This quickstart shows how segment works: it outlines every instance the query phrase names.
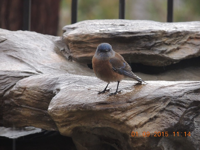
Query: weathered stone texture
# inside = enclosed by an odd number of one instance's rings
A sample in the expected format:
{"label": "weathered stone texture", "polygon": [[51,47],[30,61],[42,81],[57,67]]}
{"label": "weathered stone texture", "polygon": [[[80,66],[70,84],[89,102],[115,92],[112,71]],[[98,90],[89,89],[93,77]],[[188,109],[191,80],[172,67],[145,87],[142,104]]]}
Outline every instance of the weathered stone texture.
{"label": "weathered stone texture", "polygon": [[200,22],[171,23],[163,23],[151,21],[144,21],[138,20],[134,21],[128,20],[91,20],[89,21],[84,21],[74,24],[63,27],[64,34],[63,35],[64,42],[66,43],[68,49],[65,49],[71,57],[75,60],[81,62],[90,63],[93,55],[98,44],[103,42],[107,42],[112,45],[114,50],[122,54],[129,63],[141,63],[145,65],[154,66],[167,66],[178,62],[182,60],[200,56]]}
{"label": "weathered stone texture", "polygon": [[[200,83],[199,78],[200,67],[198,64],[182,68],[182,66],[176,70],[172,69],[164,73],[155,75],[135,72],[142,77],[148,84],[136,85],[136,81],[129,81],[125,80],[121,82],[119,88],[122,92],[114,96],[108,96],[109,93],[98,95],[97,93],[105,87],[106,83],[94,77],[93,71],[85,65],[91,62],[91,58],[95,51],[97,45],[102,42],[108,42],[113,45],[113,49],[122,54],[128,62],[137,63],[154,66],[165,66],[180,62],[185,59],[192,59],[196,57],[197,61],[200,54],[200,22],[176,23],[161,23],[149,21],[107,20],[97,20],[93,21],[86,21],[64,27],[63,39],[57,37],[26,31],[11,31],[0,29],[0,125],[11,127],[19,127],[32,126],[48,130],[58,131],[63,135],[72,137],[77,149],[82,150],[122,149],[155,150],[167,149],[196,150],[200,149],[200,131],[199,127],[200,123]],[[191,136],[181,137],[174,136],[172,132],[179,132],[183,136],[185,132],[190,132]],[[155,138],[155,132],[166,132],[168,133]],[[116,83],[111,83],[110,88],[112,93],[116,87]],[[151,137],[144,137],[143,135],[148,132],[153,136]],[[131,137],[131,132],[135,132],[139,133],[135,137]],[[169,80],[174,81],[153,81],[156,79]],[[65,58],[72,59],[70,62]],[[74,61],[84,62],[82,64]]]}

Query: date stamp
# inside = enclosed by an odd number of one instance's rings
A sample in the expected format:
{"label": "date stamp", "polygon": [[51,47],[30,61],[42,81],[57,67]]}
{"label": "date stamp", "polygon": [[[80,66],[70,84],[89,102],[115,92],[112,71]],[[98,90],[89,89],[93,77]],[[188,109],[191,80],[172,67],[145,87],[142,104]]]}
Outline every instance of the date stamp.
{"label": "date stamp", "polygon": [[[168,137],[169,135],[169,134],[168,132],[168,131],[163,132],[159,131],[155,131],[154,133],[150,133],[149,131],[144,131],[141,133],[136,132],[132,131],[131,133],[131,137],[142,137],[140,136],[147,137]],[[175,137],[186,137],[191,136],[191,133],[189,132],[172,132],[170,135],[174,136]]]}

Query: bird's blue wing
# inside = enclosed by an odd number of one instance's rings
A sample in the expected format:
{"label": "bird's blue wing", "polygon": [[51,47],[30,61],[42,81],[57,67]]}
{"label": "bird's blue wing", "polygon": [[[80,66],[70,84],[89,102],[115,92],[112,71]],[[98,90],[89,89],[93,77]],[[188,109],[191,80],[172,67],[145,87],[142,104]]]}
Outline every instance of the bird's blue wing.
{"label": "bird's blue wing", "polygon": [[110,62],[111,65],[113,70],[118,73],[125,76],[132,78],[140,82],[142,82],[142,79],[134,74],[132,71],[132,70],[129,64],[124,60],[122,56],[118,54],[117,57],[110,58],[109,62]]}

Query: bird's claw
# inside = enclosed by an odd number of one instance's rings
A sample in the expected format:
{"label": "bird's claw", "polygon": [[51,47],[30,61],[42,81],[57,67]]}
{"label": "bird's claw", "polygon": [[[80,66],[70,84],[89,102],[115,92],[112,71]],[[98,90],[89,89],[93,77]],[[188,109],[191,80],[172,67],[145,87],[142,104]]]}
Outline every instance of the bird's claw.
{"label": "bird's claw", "polygon": [[117,93],[121,93],[121,89],[120,91],[117,91],[113,93],[110,93],[109,96],[116,95]]}
{"label": "bird's claw", "polygon": [[102,94],[106,92],[109,92],[110,90],[111,89],[108,89],[98,92],[98,94]]}
{"label": "bird's claw", "polygon": [[142,85],[142,83],[148,84],[144,81],[142,81],[135,84],[138,85]]}
{"label": "bird's claw", "polygon": [[139,82],[134,85],[142,85],[142,82]]}
{"label": "bird's claw", "polygon": [[148,83],[144,81],[143,81],[146,85]]}

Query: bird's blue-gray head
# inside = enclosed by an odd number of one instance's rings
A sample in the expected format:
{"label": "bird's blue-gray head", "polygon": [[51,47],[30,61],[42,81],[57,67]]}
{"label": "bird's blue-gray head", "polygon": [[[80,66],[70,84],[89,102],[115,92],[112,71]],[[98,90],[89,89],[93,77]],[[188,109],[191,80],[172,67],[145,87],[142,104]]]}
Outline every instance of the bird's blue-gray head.
{"label": "bird's blue-gray head", "polygon": [[111,45],[108,43],[102,43],[98,45],[95,53],[95,57],[99,59],[107,59],[113,57],[115,54],[114,50],[113,50]]}
{"label": "bird's blue-gray head", "polygon": [[102,43],[98,45],[97,50],[100,52],[108,52],[112,50],[112,46],[110,44],[106,43]]}

